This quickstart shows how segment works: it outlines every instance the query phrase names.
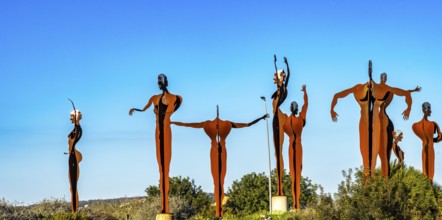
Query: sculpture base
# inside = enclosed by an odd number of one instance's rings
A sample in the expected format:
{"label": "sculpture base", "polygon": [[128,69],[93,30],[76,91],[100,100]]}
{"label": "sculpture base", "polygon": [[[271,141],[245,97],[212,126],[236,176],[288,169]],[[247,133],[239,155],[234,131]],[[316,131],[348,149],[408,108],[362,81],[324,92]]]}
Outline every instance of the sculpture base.
{"label": "sculpture base", "polygon": [[272,199],[272,213],[274,214],[278,214],[287,212],[288,208],[287,203],[287,197],[285,196],[273,196]]}
{"label": "sculpture base", "polygon": [[156,216],[156,220],[171,220],[173,219],[173,215],[172,214],[160,213],[162,214],[157,214]]}

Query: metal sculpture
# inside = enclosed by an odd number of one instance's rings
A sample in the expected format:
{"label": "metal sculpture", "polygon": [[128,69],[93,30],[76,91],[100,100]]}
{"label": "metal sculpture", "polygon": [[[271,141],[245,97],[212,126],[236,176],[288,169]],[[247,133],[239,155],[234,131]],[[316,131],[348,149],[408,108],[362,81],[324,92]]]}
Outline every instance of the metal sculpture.
{"label": "metal sculpture", "polygon": [[374,173],[375,167],[370,166],[374,163],[371,161],[376,161],[376,155],[373,155],[372,150],[372,123],[373,117],[372,113],[373,99],[371,90],[372,82],[372,64],[370,59],[368,67],[369,82],[362,84],[358,84],[352,87],[337,93],[334,96],[331,104],[331,108],[330,112],[332,120],[336,123],[338,115],[334,110],[334,108],[338,101],[338,99],[343,98],[353,93],[355,99],[359,105],[361,110],[360,113],[361,114],[359,123],[360,145],[360,151],[362,156],[364,171],[364,176],[367,177],[372,173]]}
{"label": "metal sculpture", "polygon": [[71,195],[71,205],[72,213],[74,213],[78,210],[79,200],[77,185],[80,173],[79,164],[82,159],[82,154],[76,149],[76,145],[81,138],[82,134],[82,129],[80,125],[80,120],[82,119],[82,115],[80,111],[75,108],[73,101],[69,99],[72,105],[74,110],[70,114],[70,121],[74,124],[74,128],[68,136],[68,142],[69,148],[67,153],[64,154],[69,154],[68,164],[69,168],[68,175],[69,173],[69,179]]}
{"label": "metal sculpture", "polygon": [[[399,148],[398,142],[402,141],[403,137],[403,135],[402,131],[398,130],[396,130],[392,132],[393,139],[392,148],[393,151],[398,160],[398,163],[401,165],[403,165],[404,161],[404,153],[400,147]],[[391,151],[390,150],[389,155],[391,155]]]}
{"label": "metal sculpture", "polygon": [[226,139],[230,132],[232,128],[241,128],[248,127],[258,122],[259,120],[264,119],[269,116],[267,114],[249,123],[238,123],[225,120],[221,120],[219,117],[219,111],[217,105],[217,116],[214,120],[210,120],[198,123],[193,123],[171,122],[171,124],[188,127],[195,128],[203,128],[205,132],[211,140],[211,148],[210,152],[211,164],[211,171],[213,179],[214,185],[214,193],[216,204],[216,217],[222,217],[223,215],[222,203],[224,196],[224,181],[226,173],[226,169],[227,163]]}
{"label": "metal sculpture", "polygon": [[417,86],[414,90],[404,90],[396,88],[391,87],[386,84],[387,78],[387,74],[383,72],[380,76],[380,83],[373,86],[374,100],[374,117],[375,119],[372,125],[376,127],[375,132],[377,133],[373,135],[374,149],[376,149],[379,143],[379,155],[381,162],[381,167],[382,175],[386,178],[388,178],[390,173],[390,161],[391,153],[393,145],[393,138],[392,133],[394,130],[394,125],[390,119],[386,111],[387,107],[389,106],[395,95],[401,96],[405,96],[408,107],[402,114],[404,115],[404,119],[407,120],[409,114],[411,109],[412,101],[410,92],[417,92],[421,91],[421,87]]}
{"label": "metal sculpture", "polygon": [[[427,120],[430,115],[431,117],[431,104],[425,101],[422,105],[422,110],[424,114],[422,120],[413,124],[412,128],[414,132],[422,141],[422,169],[425,176],[429,179],[431,183],[433,182],[434,172],[434,161],[435,157],[434,150],[434,142],[440,142],[442,139],[442,134],[438,124],[435,122]],[[438,134],[435,139],[434,134]]]}
{"label": "metal sculpture", "polygon": [[296,102],[292,102],[290,108],[292,113],[290,116],[286,116],[286,122],[283,127],[285,132],[289,137],[290,144],[289,147],[289,164],[292,186],[293,207],[296,211],[300,209],[300,202],[301,188],[300,184],[301,180],[302,164],[302,146],[301,137],[303,129],[306,123],[306,116],[308,105],[308,98],[305,85],[303,85],[301,90],[304,94],[304,103],[301,109],[301,111],[298,116],[298,105]]}
{"label": "metal sculpture", "polygon": [[275,54],[274,57],[274,63],[275,67],[274,82],[277,86],[277,90],[273,94],[271,97],[273,100],[272,104],[273,108],[273,138],[275,151],[276,163],[277,192],[277,196],[283,196],[283,180],[284,164],[283,159],[282,152],[284,137],[284,131],[283,126],[285,123],[285,119],[284,115],[280,109],[281,104],[285,101],[288,93],[287,88],[290,76],[290,71],[287,59],[288,58],[284,57],[284,63],[286,64],[287,72],[287,77],[285,74],[284,70],[278,70],[276,63],[277,59]]}
{"label": "metal sculpture", "polygon": [[172,135],[170,125],[170,117],[180,106],[182,102],[181,96],[172,94],[167,90],[168,82],[167,78],[165,74],[158,74],[158,85],[162,93],[151,97],[145,107],[142,109],[131,108],[128,115],[132,115],[134,111],[144,112],[146,110],[154,103],[154,112],[156,116],[156,129],[155,133],[157,161],[159,166],[161,199],[161,214],[169,214],[168,196],[169,188],[169,169],[171,160],[172,146],[171,137]]}

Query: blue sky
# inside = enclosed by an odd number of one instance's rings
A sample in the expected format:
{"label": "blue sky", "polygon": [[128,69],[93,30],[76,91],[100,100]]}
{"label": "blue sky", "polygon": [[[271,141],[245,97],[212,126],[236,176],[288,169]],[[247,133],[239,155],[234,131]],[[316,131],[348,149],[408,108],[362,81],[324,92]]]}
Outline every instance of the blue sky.
{"label": "blue sky", "polygon": [[[331,121],[329,111],[332,98],[335,93],[367,80],[367,62],[373,60],[373,78],[378,81],[380,73],[387,72],[389,85],[406,89],[423,86],[422,92],[413,94],[413,107],[409,121],[403,121],[401,114],[406,107],[404,99],[396,96],[388,111],[396,127],[404,131],[404,140],[400,145],[404,151],[406,164],[421,169],[421,143],[411,130],[411,125],[422,118],[421,105],[425,100],[432,103],[433,116],[429,119],[442,123],[441,81],[442,35],[441,3],[437,1],[285,1],[190,1],[38,1],[0,1],[0,113],[3,117],[0,126],[0,198],[27,203],[38,202],[45,198],[70,198],[67,174],[67,135],[73,127],[69,120],[69,112],[73,109],[67,99],[71,98],[83,114],[82,126],[84,134],[77,147],[83,154],[79,184],[80,200],[144,195],[146,186],[157,184],[159,178],[154,141],[155,119],[152,109],[128,117],[130,107],[143,107],[151,96],[160,93],[155,80],[160,72],[168,75],[170,92],[183,96],[183,105],[171,118],[176,121],[198,122],[216,117],[216,105],[220,106],[220,118],[237,122],[249,122],[264,114],[264,104],[258,97],[265,95],[269,101],[275,89],[273,82],[273,54],[278,54],[278,68],[284,67],[283,56],[287,56],[292,72],[288,88],[289,95],[281,110],[288,113],[291,100],[302,104],[301,84],[307,84],[309,107],[303,135],[304,162],[303,175],[324,186],[326,192],[335,192],[342,178],[341,171],[362,165],[358,142],[359,107],[351,96],[339,101],[336,110],[340,116],[337,124]],[[202,130],[173,126],[173,152],[170,176],[190,176],[209,193],[213,190],[209,158],[209,140]],[[232,131],[227,141],[228,160],[225,190],[237,179],[250,172],[267,172],[267,143],[265,123],[261,122],[251,127]],[[436,182],[442,183],[441,145],[436,143]],[[285,163],[288,168],[286,139],[284,147]],[[272,149],[272,167],[275,162]]]}

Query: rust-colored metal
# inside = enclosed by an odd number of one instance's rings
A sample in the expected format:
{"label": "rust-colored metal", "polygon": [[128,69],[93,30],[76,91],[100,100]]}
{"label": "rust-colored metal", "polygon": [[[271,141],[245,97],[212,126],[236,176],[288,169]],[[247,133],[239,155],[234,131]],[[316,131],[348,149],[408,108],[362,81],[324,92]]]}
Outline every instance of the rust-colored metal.
{"label": "rust-colored metal", "polygon": [[137,109],[133,108],[129,110],[129,115],[132,115],[134,111],[138,111],[143,112],[149,108],[154,103],[154,112],[156,116],[156,128],[155,132],[156,148],[157,161],[159,166],[161,199],[161,213],[169,213],[169,204],[168,200],[169,184],[169,170],[171,159],[172,146],[171,137],[172,135],[170,125],[170,117],[180,106],[182,102],[181,96],[172,94],[167,90],[168,82],[166,75],[162,74],[159,74],[158,79],[158,85],[162,92],[162,93],[151,97],[146,105],[143,109]]}
{"label": "rust-colored metal", "polygon": [[214,192],[216,204],[216,217],[222,217],[223,215],[222,203],[224,196],[224,181],[226,173],[227,160],[226,139],[230,132],[232,128],[241,128],[248,127],[256,123],[261,119],[265,119],[269,115],[265,115],[249,123],[237,123],[225,120],[221,120],[218,115],[214,120],[210,120],[203,122],[197,123],[193,123],[171,122],[171,124],[180,126],[184,126],[194,128],[203,128],[205,132],[211,141],[210,157],[211,161],[211,171],[213,179],[214,185]]}
{"label": "rust-colored metal", "polygon": [[74,128],[68,136],[68,147],[69,145],[68,153],[64,153],[69,155],[68,164],[69,168],[68,175],[70,185],[71,197],[71,208],[73,214],[78,210],[79,200],[77,185],[80,173],[79,164],[82,159],[82,154],[76,149],[76,145],[81,138],[82,134],[82,129],[80,125],[80,120],[82,119],[82,115],[80,111],[76,109],[74,103],[69,99],[71,102],[74,109],[70,114],[70,121],[74,124]]}
{"label": "rust-colored metal", "polygon": [[292,114],[289,116],[284,115],[287,119],[283,127],[284,131],[289,137],[290,144],[289,145],[289,165],[292,184],[291,188],[293,200],[293,207],[296,211],[300,209],[300,202],[301,188],[300,184],[301,180],[302,164],[302,144],[301,137],[303,129],[306,123],[306,116],[308,105],[308,98],[305,85],[303,85],[302,90],[304,94],[304,103],[301,109],[301,111],[298,116],[298,105],[295,101],[291,103],[291,110]]}
{"label": "rust-colored metal", "polygon": [[284,70],[278,70],[276,64],[277,59],[275,54],[274,56],[275,70],[274,78],[274,82],[277,86],[277,90],[273,93],[272,97],[273,101],[272,103],[273,109],[273,123],[272,121],[273,129],[273,138],[275,151],[276,163],[277,192],[277,196],[284,196],[283,187],[284,161],[283,160],[282,152],[284,137],[284,131],[283,126],[286,122],[286,118],[280,109],[281,104],[285,101],[288,93],[287,88],[290,76],[290,71],[287,59],[288,58],[284,57],[284,62],[287,68],[287,74],[286,76]]}
{"label": "rust-colored metal", "polygon": [[[395,155],[398,160],[398,164],[403,165],[404,161],[404,153],[401,148],[400,148],[398,144],[403,138],[403,134],[400,130],[396,130],[392,132],[393,139],[392,148],[391,148]],[[391,155],[391,151],[390,150],[389,155]]]}
{"label": "rust-colored metal", "polygon": [[[440,142],[442,139],[442,134],[440,130],[439,125],[435,122],[427,120],[430,115],[431,117],[431,107],[430,103],[426,102],[422,104],[422,108],[424,115],[421,121],[417,122],[413,124],[412,128],[414,132],[422,141],[422,170],[425,176],[433,183],[434,171],[434,161],[435,157],[434,150],[434,142]],[[436,138],[434,138],[434,134],[438,134]]]}

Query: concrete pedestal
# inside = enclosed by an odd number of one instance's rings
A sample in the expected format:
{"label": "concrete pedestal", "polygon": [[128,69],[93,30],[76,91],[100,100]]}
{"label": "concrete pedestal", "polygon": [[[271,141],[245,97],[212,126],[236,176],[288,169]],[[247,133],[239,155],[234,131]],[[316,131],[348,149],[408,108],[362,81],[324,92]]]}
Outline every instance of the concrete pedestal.
{"label": "concrete pedestal", "polygon": [[287,212],[288,208],[287,201],[287,197],[285,196],[273,196],[272,199],[272,213],[276,214],[281,213]]}
{"label": "concrete pedestal", "polygon": [[162,213],[161,214],[157,214],[156,216],[156,220],[172,220],[173,218],[172,214],[168,214]]}

